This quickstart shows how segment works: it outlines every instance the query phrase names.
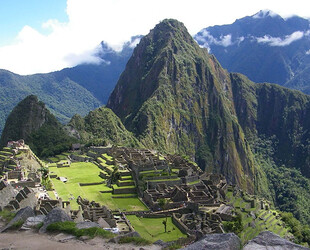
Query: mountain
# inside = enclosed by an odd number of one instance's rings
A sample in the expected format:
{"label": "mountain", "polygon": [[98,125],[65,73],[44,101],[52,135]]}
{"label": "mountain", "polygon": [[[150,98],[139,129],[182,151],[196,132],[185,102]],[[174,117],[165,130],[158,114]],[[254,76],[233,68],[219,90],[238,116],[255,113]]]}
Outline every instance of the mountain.
{"label": "mountain", "polygon": [[54,155],[70,148],[72,143],[77,140],[68,136],[63,127],[45,106],[43,102],[39,101],[37,97],[33,95],[30,95],[20,102],[18,104],[12,111],[7,118],[3,132],[0,140],[1,146],[5,146],[9,140],[15,140],[24,139],[25,141],[37,155],[45,157],[50,155]]}
{"label": "mountain", "polygon": [[106,104],[108,99],[116,84],[118,80],[120,75],[125,68],[126,64],[128,60],[132,54],[133,50],[136,45],[140,40],[142,36],[133,36],[130,41],[126,42],[123,46],[122,50],[118,52],[109,47],[105,42],[101,42],[99,51],[97,55],[101,60],[101,62],[99,65],[93,64],[82,64],[72,68],[67,68],[57,72],[51,73],[58,78],[62,78],[67,77],[78,84],[86,89],[102,104]]}
{"label": "mountain", "polygon": [[70,133],[82,142],[87,144],[102,145],[106,145],[110,144],[131,147],[137,147],[141,146],[141,145],[131,132],[128,131],[122,123],[119,117],[114,114],[112,110],[104,107],[100,107],[90,112],[84,118],[79,115],[74,115],[68,125]]}
{"label": "mountain", "polygon": [[108,101],[107,107],[112,109],[121,119],[128,130],[134,133],[139,140],[148,148],[156,148],[162,151],[172,153],[177,152],[191,156],[204,163],[204,167],[208,170],[222,173],[232,182],[253,191],[254,166],[249,146],[245,140],[243,131],[237,120],[237,115],[234,108],[229,74],[222,68],[214,57],[209,55],[206,50],[200,48],[187,31],[183,24],[175,20],[165,20],[159,24],[146,36],[140,41],[128,63]]}
{"label": "mountain", "polygon": [[141,39],[128,63],[108,101],[107,107],[113,110],[121,119],[127,129],[132,132],[145,147],[158,149],[163,152],[184,154],[189,156],[208,172],[212,171],[224,174],[228,181],[246,189],[250,192],[272,199],[276,205],[287,211],[293,212],[296,217],[305,223],[310,223],[310,197],[308,193],[310,172],[310,137],[308,129],[310,125],[310,97],[298,91],[285,88],[275,84],[256,84],[243,75],[236,73],[229,73],[223,69],[215,57],[199,46],[188,33],[183,24],[175,20],[164,20],[153,29],[148,35]]}
{"label": "mountain", "polygon": [[100,102],[87,90],[71,80],[68,77],[58,78],[51,74],[41,74],[26,76],[21,76],[4,70],[0,70],[0,104],[2,108],[0,112],[0,133],[4,126],[5,120],[16,104],[30,94],[36,94],[42,101],[46,102],[47,105],[60,121],[65,122],[69,121],[70,117],[76,113],[85,114],[89,111],[99,106]]}
{"label": "mountain", "polygon": [[136,36],[131,39],[131,41],[126,43],[121,51],[117,52],[108,47],[103,41],[98,56],[102,60],[100,64],[82,64],[72,68],[67,68],[60,71],[43,74],[39,74],[24,76],[18,75],[5,70],[0,70],[0,104],[2,108],[0,111],[0,133],[1,133],[6,119],[12,109],[24,98],[29,95],[34,94],[40,98],[57,118],[61,123],[67,123],[74,114],[86,115],[89,111],[105,104],[128,60],[132,53],[133,48],[140,37]]}
{"label": "mountain", "polygon": [[208,48],[209,52],[215,55],[224,68],[228,69],[231,72],[239,72],[246,75],[252,80],[256,82],[267,82],[276,83],[294,89],[300,90],[310,95],[310,83],[309,79],[310,71],[310,20],[295,16],[285,19],[269,10],[259,12],[252,16],[248,16],[237,20],[233,24],[226,25],[207,27],[194,36],[200,46]]}

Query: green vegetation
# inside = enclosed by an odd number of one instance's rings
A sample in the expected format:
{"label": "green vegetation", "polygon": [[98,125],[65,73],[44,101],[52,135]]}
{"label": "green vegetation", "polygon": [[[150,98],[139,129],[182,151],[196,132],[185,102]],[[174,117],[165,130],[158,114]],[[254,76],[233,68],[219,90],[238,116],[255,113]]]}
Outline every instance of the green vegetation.
{"label": "green vegetation", "polygon": [[252,147],[255,152],[255,159],[264,171],[266,180],[264,189],[269,191],[268,195],[263,195],[267,198],[273,201],[278,208],[282,211],[291,212],[299,220],[304,224],[310,224],[310,213],[309,209],[310,205],[310,180],[301,174],[300,170],[284,166],[284,165],[278,167],[273,159],[275,150],[274,138],[259,138],[255,140],[252,140]]}
{"label": "green vegetation", "polygon": [[86,115],[91,110],[97,107],[101,104],[91,93],[77,83],[79,81],[72,81],[66,76],[56,76],[57,73],[42,74],[23,76],[18,75],[5,70],[0,70],[0,77],[2,83],[0,87],[0,104],[1,108],[0,113],[0,135],[3,130],[7,116],[17,104],[27,96],[31,94],[37,95],[48,107],[53,114],[63,123],[68,122],[73,115],[77,113],[82,115]]}
{"label": "green vegetation", "polygon": [[[71,163],[70,167],[65,168],[49,167],[50,171],[57,175],[59,177],[67,177],[67,182],[65,183],[61,181],[54,178],[51,180],[55,189],[60,197],[64,200],[70,200],[71,208],[74,209],[78,209],[78,205],[76,202],[77,197],[80,196],[87,199],[91,201],[93,200],[99,203],[108,207],[112,210],[141,211],[146,211],[147,209],[141,201],[137,197],[133,198],[113,198],[115,195],[112,194],[112,189],[103,184],[80,186],[79,183],[94,183],[105,181],[99,175],[100,170],[95,164],[88,162],[79,162],[75,163]],[[99,191],[111,191],[108,193],[102,193]],[[114,187],[119,188],[118,185]],[[126,196],[127,194],[123,195]]]}
{"label": "green vegetation", "polygon": [[282,220],[287,224],[285,225],[289,227],[290,232],[294,235],[295,239],[295,243],[300,244],[304,243],[306,242],[310,247],[310,229],[309,225],[303,225],[295,218],[294,217],[292,213],[283,212],[281,215],[282,215]]}
{"label": "green vegetation", "polygon": [[239,236],[240,236],[240,233],[244,230],[242,221],[242,217],[240,213],[237,213],[237,214],[233,220],[231,221],[227,221],[223,222],[224,228],[224,230],[228,232],[232,232]]}
{"label": "green vegetation", "polygon": [[141,246],[148,245],[152,244],[152,242],[148,240],[144,239],[140,237],[122,237],[119,241],[120,244],[133,243],[136,245]]}
{"label": "green vegetation", "polygon": [[[232,190],[227,192],[227,197],[229,201],[235,208],[237,215],[232,222],[223,222],[225,230],[237,233],[241,239],[242,243],[245,243],[258,235],[260,232],[268,230],[273,232],[281,236],[281,237],[285,237],[289,235],[288,227],[286,227],[281,219],[281,215],[278,211],[271,209],[268,205],[268,210],[264,209],[260,209],[260,201],[256,199],[254,208],[251,205],[251,200],[254,199],[247,196],[248,195],[240,196],[233,196]],[[265,207],[267,204],[265,202]]]}
{"label": "green vegetation", "polygon": [[2,210],[1,212],[0,210],[0,217],[7,223],[12,220],[15,216],[15,213],[11,211],[6,210]]}
{"label": "green vegetation", "polygon": [[97,236],[104,238],[110,238],[114,237],[114,234],[105,230],[101,228],[92,227],[92,228],[81,229],[77,229],[75,223],[70,221],[67,221],[63,222],[59,222],[53,223],[47,226],[47,231],[52,232],[62,232],[74,235],[78,237],[84,236],[88,236],[92,238],[96,237]]}
{"label": "green vegetation", "polygon": [[69,149],[72,143],[76,141],[74,138],[68,136],[61,125],[45,106],[43,102],[39,101],[36,96],[30,95],[20,102],[12,111],[8,117],[2,134],[0,143],[3,147],[9,140],[15,140],[24,139],[26,144],[28,144],[35,154],[40,157],[46,157],[60,153]]}
{"label": "green vegetation", "polygon": [[168,217],[167,222],[167,231],[165,234],[162,222],[164,218],[146,218],[138,217],[134,215],[127,215],[127,217],[134,228],[141,236],[143,238],[152,242],[156,242],[155,241],[160,239],[164,241],[173,241],[178,239],[182,237],[186,237],[186,235],[181,232],[173,223],[171,217]]}
{"label": "green vegetation", "polygon": [[22,224],[23,226],[24,221],[23,220],[19,220],[15,222],[14,222],[11,227],[13,229],[17,229],[21,228]]}
{"label": "green vegetation", "polygon": [[108,143],[112,143],[116,145],[135,147],[139,146],[140,144],[136,138],[128,131],[122,123],[120,119],[109,109],[104,107],[100,107],[92,111],[84,118],[78,115],[73,116],[68,125],[74,128],[79,132],[82,141],[88,145],[107,145]]}

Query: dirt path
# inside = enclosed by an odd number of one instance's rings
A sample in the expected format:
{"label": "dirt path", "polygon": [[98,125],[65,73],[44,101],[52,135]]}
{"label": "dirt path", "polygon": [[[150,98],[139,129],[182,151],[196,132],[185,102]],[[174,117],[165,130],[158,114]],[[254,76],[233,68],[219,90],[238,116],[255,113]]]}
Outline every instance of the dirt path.
{"label": "dirt path", "polygon": [[92,239],[84,242],[79,240],[73,239],[69,240],[65,242],[59,242],[68,236],[62,235],[64,234],[54,235],[40,234],[29,231],[19,231],[21,232],[16,232],[0,233],[0,249],[3,250],[16,249],[35,250],[39,249],[50,250],[80,250],[85,249],[90,250],[94,249],[117,250],[133,250],[144,249],[159,250],[161,247],[154,245],[142,247],[129,244],[119,245],[121,244],[107,243],[104,239],[98,238]]}

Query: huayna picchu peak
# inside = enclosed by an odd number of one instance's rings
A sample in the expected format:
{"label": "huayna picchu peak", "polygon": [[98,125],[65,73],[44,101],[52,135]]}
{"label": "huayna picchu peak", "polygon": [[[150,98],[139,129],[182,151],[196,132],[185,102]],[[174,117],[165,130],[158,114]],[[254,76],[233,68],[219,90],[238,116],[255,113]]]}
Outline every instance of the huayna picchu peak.
{"label": "huayna picchu peak", "polygon": [[245,140],[243,132],[236,118],[233,102],[230,76],[219,64],[215,58],[209,55],[205,49],[200,48],[187,31],[183,24],[175,20],[168,19],[158,24],[148,35],[144,37],[135,49],[108,102],[107,107],[111,108],[122,120],[128,130],[133,132],[144,145],[151,148],[157,148],[166,152],[176,152],[188,155],[197,160],[205,170],[223,173],[231,182],[253,191],[254,166],[249,146]]}

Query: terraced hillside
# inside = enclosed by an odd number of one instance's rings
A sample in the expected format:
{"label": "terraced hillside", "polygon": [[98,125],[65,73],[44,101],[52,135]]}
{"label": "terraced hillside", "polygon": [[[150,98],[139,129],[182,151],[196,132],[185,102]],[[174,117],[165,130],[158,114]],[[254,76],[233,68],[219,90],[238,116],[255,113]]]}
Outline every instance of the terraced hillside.
{"label": "terraced hillside", "polygon": [[239,236],[244,244],[245,243],[250,240],[257,236],[260,232],[265,231],[270,231],[276,233],[282,237],[286,237],[291,235],[286,227],[284,223],[281,219],[281,213],[277,210],[273,209],[268,201],[251,197],[247,194],[243,193],[236,194],[234,195],[232,190],[227,192],[227,198],[232,206],[234,206],[236,213],[241,215],[243,229]]}

